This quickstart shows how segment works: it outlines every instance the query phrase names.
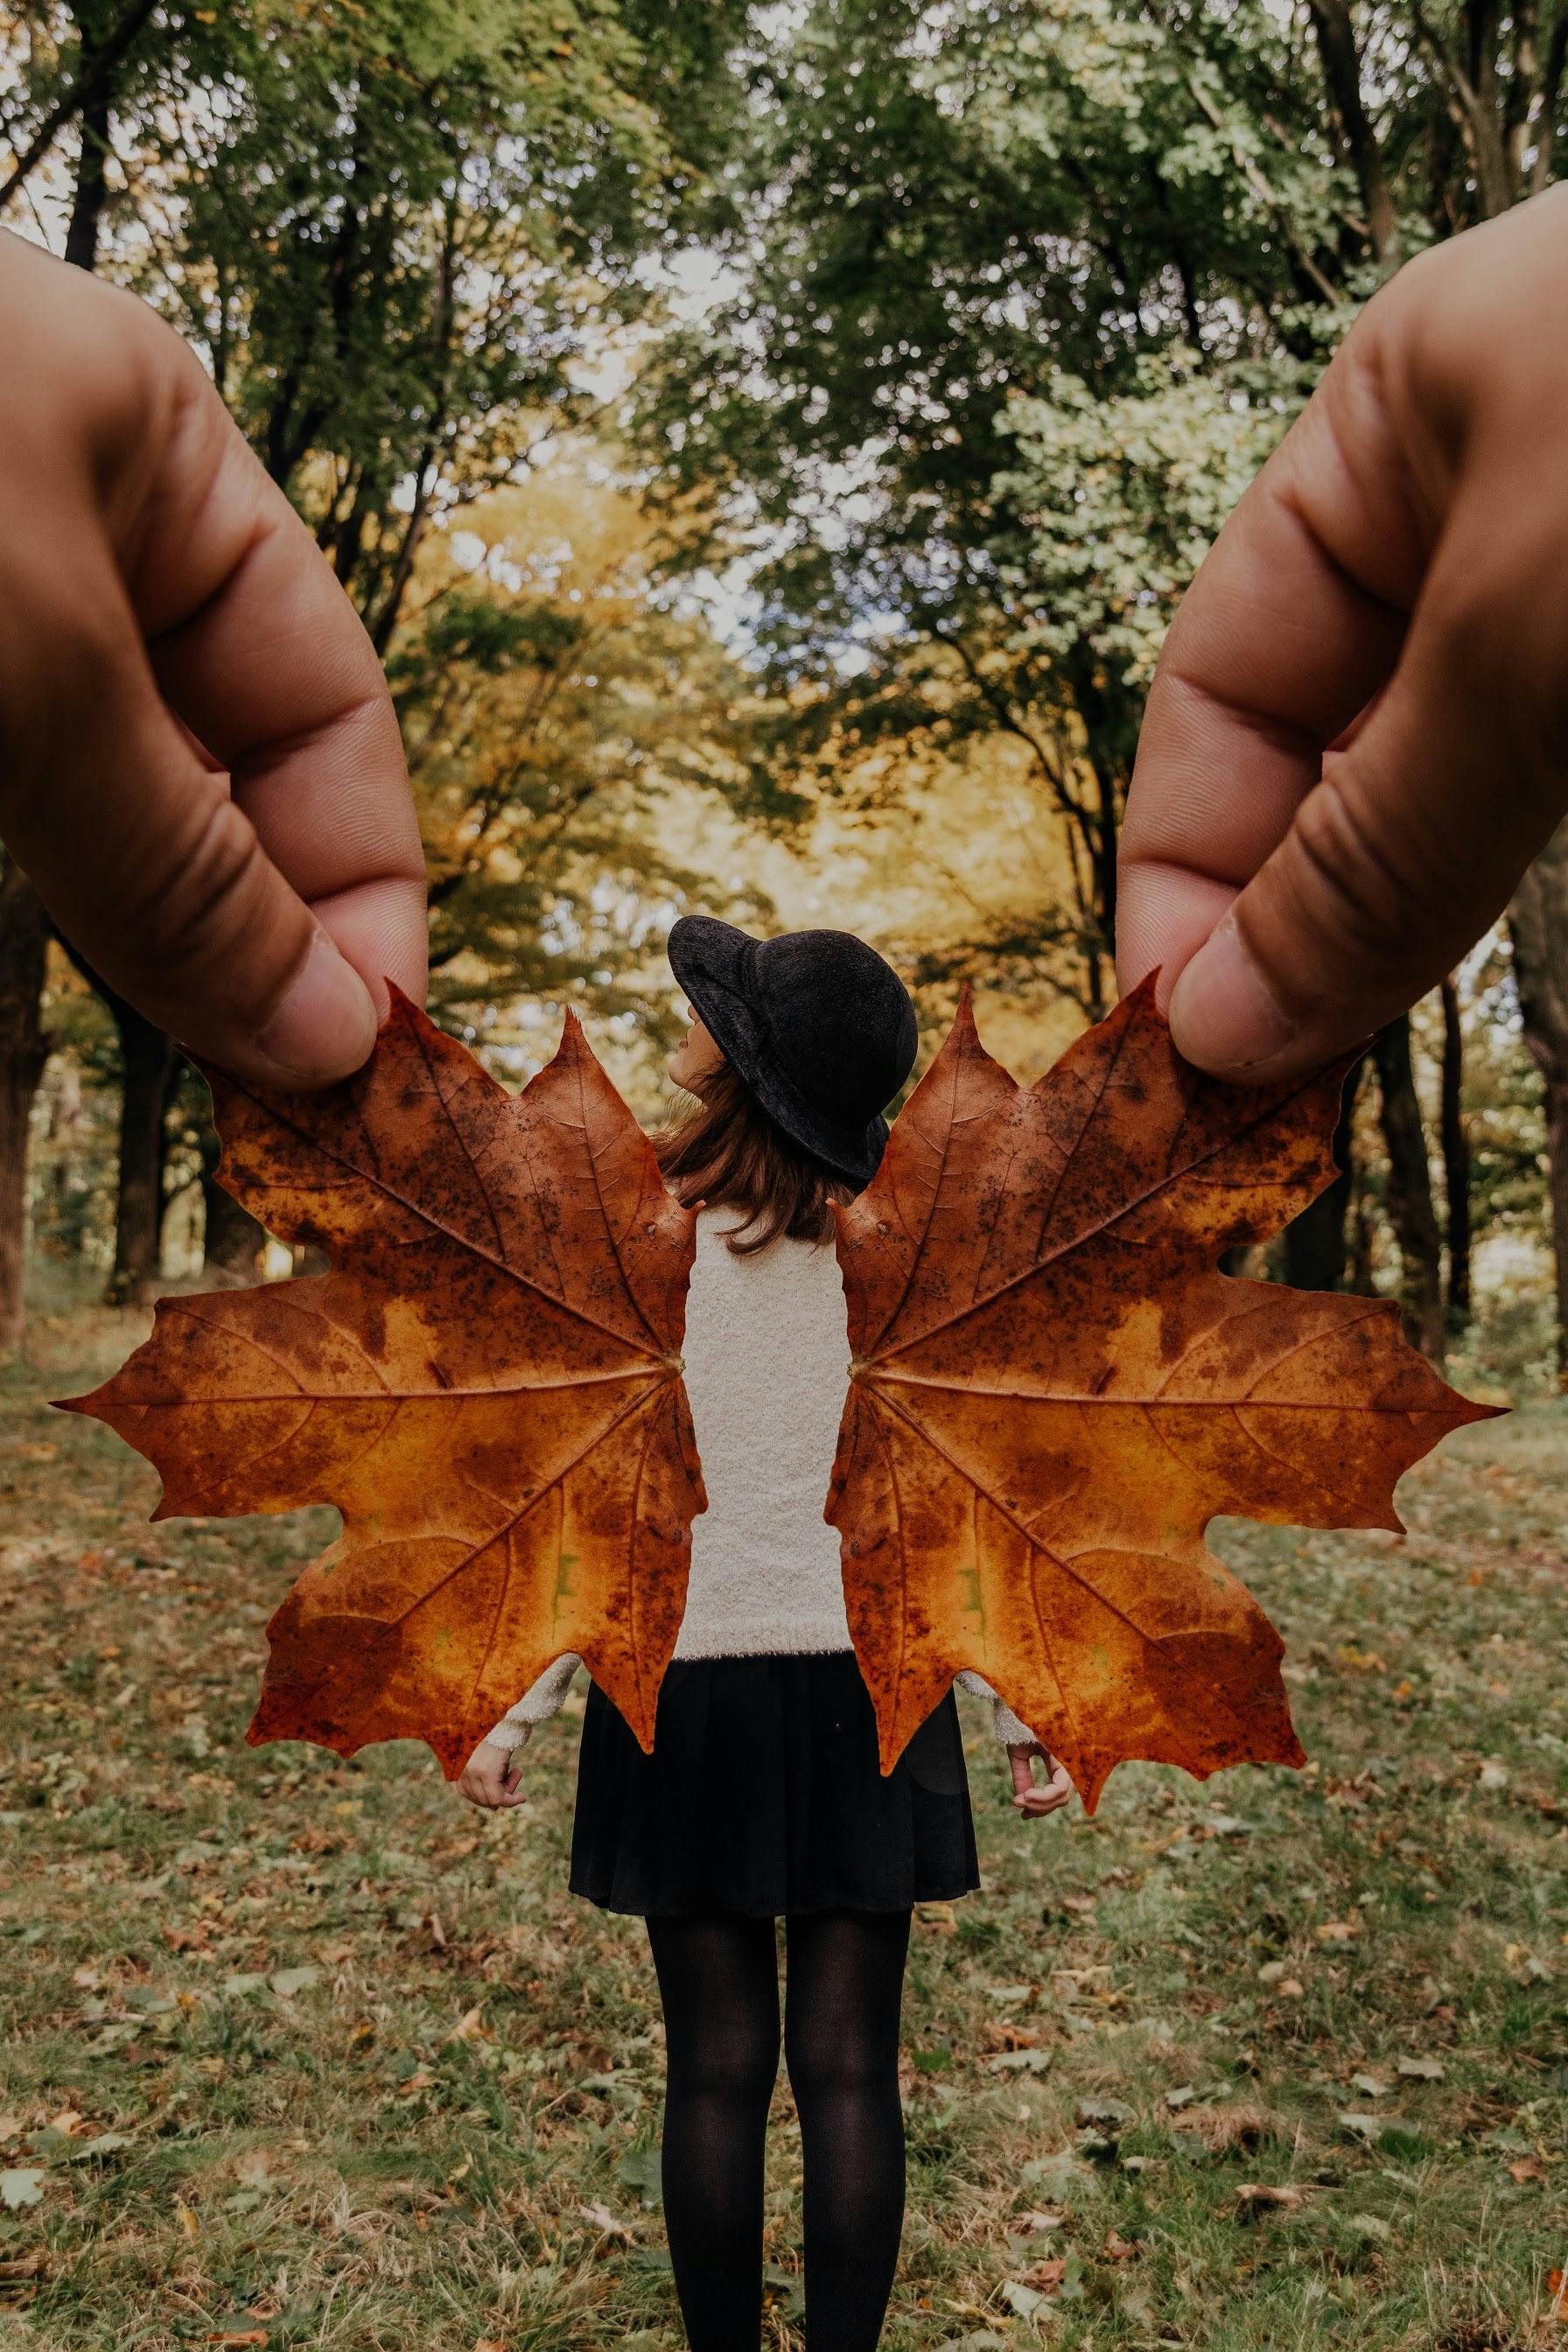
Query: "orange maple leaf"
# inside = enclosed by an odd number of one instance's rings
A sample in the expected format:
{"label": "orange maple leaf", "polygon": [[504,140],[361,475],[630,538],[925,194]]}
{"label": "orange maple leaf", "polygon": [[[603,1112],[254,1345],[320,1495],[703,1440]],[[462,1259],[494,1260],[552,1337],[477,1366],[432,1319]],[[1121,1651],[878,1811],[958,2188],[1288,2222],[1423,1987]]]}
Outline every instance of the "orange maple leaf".
{"label": "orange maple leaf", "polygon": [[[1393,1305],[1228,1280],[1212,1263],[1228,1244],[1267,1237],[1329,1182],[1340,1073],[1248,1095],[1203,1078],[1177,1058],[1147,985],[1078,1044],[1035,1089],[1022,1090],[982,1049],[967,1008],[896,1126],[878,1179],[839,1218],[854,1363],[826,1515],[841,1530],[849,1627],[878,1714],[884,1771],[962,1666],[980,1669],[1066,1762],[1089,1806],[1120,1759],[1169,1759],[1201,1776],[1237,1760],[1300,1762],[1271,1625],[1201,1541],[1216,1511],[1312,1524],[1394,1526],[1394,1481],[1448,1429],[1489,1412],[1455,1396],[1400,1337]],[[453,1778],[478,1740],[556,1655],[575,1649],[647,1748],[684,1605],[690,1521],[705,1504],[679,1358],[695,1220],[666,1193],[650,1148],[569,1016],[557,1058],[513,1098],[407,1001],[395,996],[391,1023],[365,1071],[313,1098],[270,1096],[210,1072],[226,1185],[274,1234],[323,1246],[338,1263],[326,1277],[161,1302],[153,1339],[77,1410],[107,1421],[154,1463],[165,1483],[156,1517],[337,1505],[344,1534],[300,1579],[270,1623],[271,1658],[250,1740],[304,1738],[348,1753],[376,1738],[422,1738]]]}
{"label": "orange maple leaf", "polygon": [[308,1738],[348,1755],[373,1739],[421,1738],[455,1778],[475,1745],[555,1656],[574,1649],[649,1748],[658,1689],[684,1609],[690,1520],[705,1505],[679,1356],[696,1223],[665,1190],[650,1147],[568,1014],[559,1054],[516,1097],[504,1093],[467,1052],[395,992],[390,1024],[364,1071],[316,1097],[275,1096],[207,1071],[224,1148],[220,1181],[276,1235],[320,1245],[343,1263],[326,1276],[161,1301],[152,1339],[103,1387],[67,1406],[106,1421],[155,1465],[164,1483],[156,1516],[279,1511],[322,1501],[342,1512],[342,1539],[304,1572],[268,1626],[272,1654],[249,1739]]}
{"label": "orange maple leaf", "polygon": [[1284,1647],[1261,1609],[1202,1542],[1206,1522],[1220,1512],[1311,1526],[1396,1528],[1394,1482],[1450,1429],[1496,1411],[1458,1398],[1402,1336],[1394,1303],[1233,1279],[1215,1270],[1221,1249],[1270,1237],[1334,1178],[1331,1146],[1344,1069],[1249,1092],[1208,1080],[1176,1055],[1148,981],[1033,1087],[1022,1089],[982,1048],[968,1005],[895,1125],[877,1178],[838,1217],[854,1363],[826,1516],[842,1531],[847,1611],[862,1673],[876,1705],[884,1772],[962,1668],[979,1670],[1065,1764],[1090,1811],[1116,1763],[1139,1758],[1179,1764],[1199,1778],[1238,1761],[1302,1762],[1278,1665]]}

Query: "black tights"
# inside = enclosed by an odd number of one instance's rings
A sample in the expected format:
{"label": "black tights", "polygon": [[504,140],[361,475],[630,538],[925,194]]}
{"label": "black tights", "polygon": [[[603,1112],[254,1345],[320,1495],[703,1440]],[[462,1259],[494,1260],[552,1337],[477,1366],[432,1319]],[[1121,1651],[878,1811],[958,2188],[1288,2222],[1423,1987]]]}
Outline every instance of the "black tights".
{"label": "black tights", "polygon": [[[801,1915],[786,1919],[787,1983],[783,2044],[802,2131],[806,2333],[813,2352],[874,2352],[895,2273],[904,2200],[904,2148],[898,2075],[900,2011],[910,1914],[840,1911]],[[665,2213],[674,2274],[691,2352],[758,2352],[761,2315],[764,2129],[781,2044],[773,1921],[718,1914],[647,1921],[667,2025],[668,2084],[661,2164]]]}

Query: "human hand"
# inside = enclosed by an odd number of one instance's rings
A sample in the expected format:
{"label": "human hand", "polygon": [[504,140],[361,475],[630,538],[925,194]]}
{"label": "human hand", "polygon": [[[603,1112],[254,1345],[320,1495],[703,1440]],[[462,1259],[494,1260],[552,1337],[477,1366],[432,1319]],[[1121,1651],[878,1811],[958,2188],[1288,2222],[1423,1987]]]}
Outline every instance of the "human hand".
{"label": "human hand", "polygon": [[[1064,1766],[1037,1742],[1025,1745],[1008,1745],[1007,1752],[1014,1789],[1014,1805],[1026,1818],[1042,1818],[1068,1804],[1075,1790]],[[1036,1783],[1033,1767],[1038,1758],[1047,1769],[1044,1784]]]}
{"label": "human hand", "polygon": [[324,1084],[364,1062],[387,1006],[384,975],[425,1001],[425,869],[395,719],[374,649],[307,530],[250,451],[192,352],[143,303],[0,231],[0,835],[66,936],[104,980],[182,1042],[237,1076],[287,1087]]}
{"label": "human hand", "polygon": [[1256,1083],[1315,1066],[1367,1035],[1437,982],[1497,916],[1568,803],[1568,187],[1557,189],[1418,257],[1373,299],[1337,354],[1314,396],[1226,525],[1177,614],[1149,698],[1121,844],[1118,972],[1124,991],[1158,965],[1177,1049],[1203,1068]]}
{"label": "human hand", "polygon": [[473,1752],[457,1783],[458,1793],[472,1804],[486,1810],[511,1808],[527,1801],[521,1784],[521,1758],[526,1740],[512,1749],[502,1748],[487,1740],[481,1741]]}

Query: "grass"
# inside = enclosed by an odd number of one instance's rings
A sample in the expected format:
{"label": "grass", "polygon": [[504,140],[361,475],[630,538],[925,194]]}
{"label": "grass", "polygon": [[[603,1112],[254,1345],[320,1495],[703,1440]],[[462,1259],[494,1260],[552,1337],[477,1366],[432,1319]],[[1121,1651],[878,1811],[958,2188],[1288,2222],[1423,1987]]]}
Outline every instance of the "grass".
{"label": "grass", "polygon": [[[681,2344],[656,2199],[661,2033],[641,1926],[601,1915],[564,1894],[576,1721],[558,1718],[533,1749],[529,1809],[487,1819],[458,1805],[421,1748],[384,1748],[348,1764],[303,1747],[245,1748],[268,1617],[325,1519],[146,1525],[156,1482],[103,1428],[46,1410],[124,1354],[131,1322],[80,1315],[46,1326],[5,1393],[0,1513],[8,1736],[0,1788],[0,1934],[6,2029],[0,2109],[0,2344],[47,2347],[314,2347],[325,2352],[542,2352]],[[1568,2343],[1552,2315],[1568,2251],[1568,1910],[1567,1409],[1545,1403],[1460,1433],[1402,1488],[1407,1541],[1223,1526],[1215,1538],[1286,1633],[1306,1772],[1240,1772],[1202,1786],[1152,1767],[1119,1772],[1095,1821],[1017,1822],[979,1709],[966,1712],[985,1892],[916,1923],[905,2025],[910,2198],[889,2347],[1380,2347],[1448,2352]],[[798,2137],[782,2079],[771,2133],[766,2342],[797,2344]]]}

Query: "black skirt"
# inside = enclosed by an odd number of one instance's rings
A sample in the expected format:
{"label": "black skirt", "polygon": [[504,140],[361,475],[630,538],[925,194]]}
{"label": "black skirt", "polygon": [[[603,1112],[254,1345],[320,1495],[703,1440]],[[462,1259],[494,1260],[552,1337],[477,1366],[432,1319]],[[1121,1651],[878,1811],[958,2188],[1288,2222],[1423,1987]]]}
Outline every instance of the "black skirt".
{"label": "black skirt", "polygon": [[763,1916],[835,1908],[893,1910],[963,1895],[981,1884],[958,1715],[951,1689],[916,1733],[887,1778],[879,1771],[874,1711],[852,1652],[673,1660],[659,1692],[653,1754],[645,1754],[621,1716],[595,1685],[590,1685],[581,1739],[570,1888],[603,1909],[647,1916],[723,1911]]}

